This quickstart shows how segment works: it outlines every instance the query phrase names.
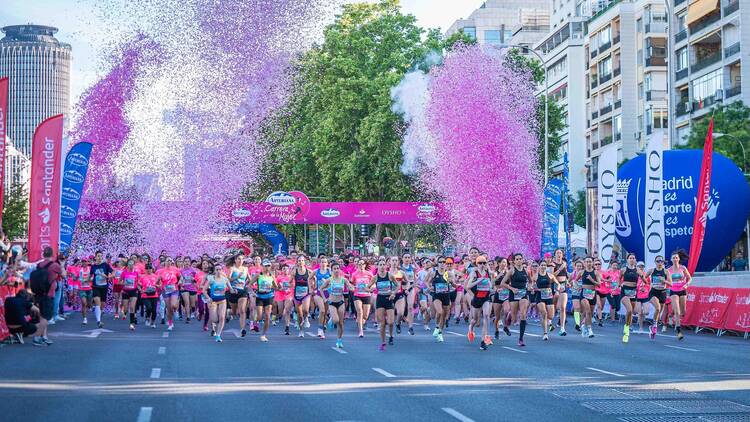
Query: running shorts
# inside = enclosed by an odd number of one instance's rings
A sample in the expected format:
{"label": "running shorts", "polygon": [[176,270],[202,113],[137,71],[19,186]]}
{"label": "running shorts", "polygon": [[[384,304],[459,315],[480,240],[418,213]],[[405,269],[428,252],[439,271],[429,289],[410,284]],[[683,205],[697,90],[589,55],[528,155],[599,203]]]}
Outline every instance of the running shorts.
{"label": "running shorts", "polygon": [[654,289],[652,288],[649,293],[649,300],[652,298],[656,297],[658,300],[660,304],[664,304],[666,302],[667,294],[666,290],[660,290]]}
{"label": "running shorts", "polygon": [[388,296],[382,295],[378,295],[376,301],[376,309],[385,308],[383,309],[389,310],[394,309],[394,302],[390,300]]}

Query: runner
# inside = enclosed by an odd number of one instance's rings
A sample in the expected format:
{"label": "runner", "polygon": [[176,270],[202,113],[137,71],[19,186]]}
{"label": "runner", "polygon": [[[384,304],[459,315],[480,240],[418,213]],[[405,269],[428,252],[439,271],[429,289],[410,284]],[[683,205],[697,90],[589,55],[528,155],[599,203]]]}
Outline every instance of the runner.
{"label": "runner", "polygon": [[653,322],[650,328],[650,339],[655,339],[657,332],[659,317],[661,314],[662,308],[665,304],[667,297],[667,293],[666,289],[671,285],[671,275],[664,267],[664,258],[660,255],[655,258],[655,267],[648,272],[647,274],[651,281],[649,296],[649,302],[654,308],[654,315]]}
{"label": "runner", "polygon": [[270,323],[270,317],[274,296],[274,292],[279,288],[275,278],[271,270],[271,262],[267,259],[262,261],[262,273],[253,276],[252,283],[256,288],[256,297],[255,302],[256,304],[258,324],[262,319],[263,323],[262,333],[260,337],[260,342],[268,342],[267,334]]}
{"label": "runner", "polygon": [[475,264],[470,271],[466,286],[467,291],[471,291],[473,298],[471,302],[471,318],[467,335],[470,342],[473,342],[475,337],[474,328],[481,318],[481,327],[482,339],[480,343],[480,350],[486,350],[492,342],[489,332],[490,314],[492,308],[490,300],[493,275],[487,267],[487,256],[481,255],[476,258]]}
{"label": "runner", "polygon": [[360,338],[364,337],[364,332],[365,324],[369,316],[371,304],[370,301],[371,292],[369,287],[373,278],[372,274],[366,270],[366,262],[362,259],[358,259],[356,263],[357,269],[352,275],[352,280],[354,287],[354,303],[357,315],[358,335]]}
{"label": "runner", "polygon": [[579,277],[582,274],[584,266],[583,261],[577,260],[574,264],[574,271],[571,277],[571,294],[574,313],[575,330],[581,332],[581,296],[582,290],[581,281]]}
{"label": "runner", "polygon": [[336,348],[343,348],[344,318],[345,310],[344,295],[344,291],[347,287],[351,290],[355,290],[355,286],[345,279],[338,262],[333,262],[331,266],[332,276],[325,279],[322,283],[320,289],[325,291],[330,290],[328,299],[329,305],[328,307],[330,314],[331,321],[336,325],[337,333]]}
{"label": "runner", "polygon": [[180,271],[180,294],[182,301],[183,314],[186,315],[186,323],[190,323],[191,319],[196,317],[194,311],[196,307],[197,293],[196,278],[198,271],[194,266],[195,262],[190,260],[187,256],[183,258],[182,268]]}
{"label": "runner", "polygon": [[135,330],[136,318],[135,312],[138,295],[138,291],[139,273],[135,271],[134,265],[135,263],[132,259],[127,261],[127,265],[125,269],[120,271],[120,277],[122,281],[121,287],[122,287],[123,306],[127,309],[127,314],[129,314],[130,322],[129,327],[131,331]]}
{"label": "runner", "polygon": [[433,263],[429,259],[425,259],[421,262],[419,271],[417,274],[417,292],[419,304],[419,309],[423,322],[424,331],[430,331],[429,323],[431,319],[431,315],[434,311],[431,301],[430,291],[426,283],[426,279],[430,269],[433,267]]}
{"label": "runner", "polygon": [[559,248],[555,252],[553,261],[554,265],[554,272],[553,274],[558,283],[554,301],[557,311],[559,314],[559,329],[558,336],[567,336],[565,327],[566,327],[568,296],[568,290],[571,286],[568,280],[568,263],[564,258],[564,251]]}
{"label": "runner", "polygon": [[315,279],[315,275],[311,270],[307,268],[305,255],[298,255],[295,267],[292,272],[292,276],[294,281],[294,298],[295,308],[297,315],[297,323],[299,331],[298,337],[304,338],[304,329],[310,326],[308,320],[311,300],[310,293],[316,286]]}
{"label": "runner", "polygon": [[548,331],[553,329],[549,321],[550,315],[554,316],[554,295],[553,293],[556,289],[556,285],[557,281],[554,275],[555,265],[551,260],[541,263],[532,277],[535,293],[535,298],[532,302],[536,303],[537,309],[541,317],[541,324],[544,330],[543,339],[545,341],[549,340]]}
{"label": "runner", "polygon": [[279,288],[274,295],[274,300],[281,311],[285,325],[284,334],[288,336],[290,333],[290,318],[293,307],[293,288],[291,280],[289,266],[285,263],[281,263],[280,268],[276,275],[276,282]]}
{"label": "runner", "polygon": [[152,328],[156,328],[157,308],[159,299],[158,278],[154,272],[153,265],[149,263],[143,266],[145,273],[139,273],[134,264],[134,271],[138,276],[139,283],[138,284],[141,294],[141,299],[144,305],[145,309],[146,326],[150,326]]}
{"label": "runner", "polygon": [[[203,320],[203,331],[208,331],[208,323],[209,315],[208,304],[203,300],[204,294],[197,294],[198,320]],[[205,276],[211,272],[211,264],[208,259],[203,259],[200,264],[200,270],[196,272],[195,282],[197,289],[202,293],[202,287],[204,283]]]}
{"label": "runner", "polygon": [[497,267],[497,273],[494,279],[494,293],[492,297],[493,311],[495,317],[494,321],[495,331],[495,339],[499,339],[499,327],[502,320],[503,324],[503,330],[506,335],[510,336],[509,325],[506,321],[506,317],[510,316],[510,302],[508,301],[510,292],[506,287],[503,287],[502,282],[507,271],[508,267],[508,262],[507,258],[501,258]]}
{"label": "runner", "polygon": [[113,269],[108,263],[103,260],[103,255],[102,251],[96,251],[95,256],[95,262],[90,269],[94,284],[93,289],[93,308],[98,328],[103,328],[104,326],[101,318],[102,314],[102,304],[106,305],[108,290],[108,285],[113,273]]}
{"label": "runner", "polygon": [[636,302],[638,283],[639,278],[643,275],[642,271],[637,268],[636,261],[636,255],[630,252],[627,256],[627,263],[625,267],[621,272],[620,280],[622,284],[621,293],[621,302],[626,311],[626,315],[622,341],[624,343],[628,343],[633,314],[633,307]]}
{"label": "runner", "polygon": [[672,264],[668,271],[671,279],[670,296],[673,313],[674,324],[678,340],[684,340],[684,335],[681,328],[681,319],[686,311],[686,288],[690,285],[692,278],[687,268],[680,263],[680,257],[678,253],[673,253],[671,258]]}
{"label": "runner", "polygon": [[385,261],[378,261],[378,270],[375,276],[370,283],[369,288],[377,286],[376,312],[376,316],[379,326],[381,342],[379,350],[385,352],[386,344],[385,338],[386,324],[388,327],[389,334],[388,345],[394,345],[393,338],[394,308],[394,301],[396,293],[396,287],[395,283],[387,269]]}
{"label": "runner", "polygon": [[93,297],[91,275],[91,269],[89,265],[89,259],[85,257],[81,259],[81,260],[77,270],[77,280],[79,287],[79,295],[81,302],[82,325],[87,325],[87,314],[88,308],[91,304]]}
{"label": "runner", "polygon": [[529,303],[527,292],[529,280],[528,274],[523,266],[524,260],[523,254],[516,252],[513,256],[513,264],[506,273],[502,281],[502,286],[510,291],[509,299],[510,304],[511,316],[515,318],[515,315],[520,314],[520,328],[518,344],[521,348],[525,346],[524,340],[524,336],[527,323],[526,320]]}
{"label": "runner", "polygon": [[636,307],[636,312],[638,315],[639,333],[643,333],[643,326],[645,319],[649,312],[649,305],[650,301],[649,297],[650,289],[650,278],[645,275],[645,263],[638,261],[637,266],[640,275],[638,281],[638,288],[636,296],[637,300]]}
{"label": "runner", "polygon": [[230,261],[232,265],[226,270],[230,285],[230,293],[226,295],[226,299],[229,304],[231,311],[231,315],[239,318],[239,327],[241,331],[241,337],[245,337],[247,333],[246,328],[246,320],[249,294],[247,288],[249,277],[249,269],[243,263],[245,256],[241,253],[234,256]]}
{"label": "runner", "polygon": [[121,312],[123,320],[125,318],[127,305],[123,303],[122,297],[123,283],[121,275],[127,264],[127,258],[121,254],[118,258],[113,267],[113,283],[114,313],[115,311],[114,319],[119,319]]}
{"label": "runner", "polygon": [[172,331],[174,326],[173,322],[174,318],[174,314],[177,310],[179,305],[179,290],[178,285],[180,278],[180,271],[175,267],[174,260],[170,257],[166,257],[164,261],[164,267],[160,268],[156,271],[157,281],[157,285],[162,291],[162,295],[166,312],[167,330]]}
{"label": "runner", "polygon": [[592,323],[594,307],[596,303],[595,292],[596,287],[601,284],[601,275],[594,265],[594,260],[590,257],[586,257],[584,261],[584,267],[580,274],[577,274],[578,280],[581,284],[581,294],[579,298],[584,315],[584,324],[581,335],[584,337],[594,338]]}
{"label": "runner", "polygon": [[[318,311],[318,322],[317,337],[325,340],[325,334],[328,310],[328,304],[327,300],[330,292],[319,287],[316,291],[313,297],[313,302]],[[331,270],[329,267],[329,260],[325,255],[321,255],[318,260],[319,265],[315,272],[316,283],[321,287],[331,276]]]}
{"label": "runner", "polygon": [[389,261],[389,267],[388,272],[395,284],[395,294],[394,305],[395,321],[397,334],[401,334],[401,323],[405,316],[408,312],[407,307],[407,293],[410,286],[405,274],[401,269],[401,263],[399,257],[395,256],[392,256]]}
{"label": "runner", "polygon": [[[606,271],[602,270],[602,262],[597,259],[594,263],[594,267],[599,273],[601,278],[601,282],[595,289],[597,298],[596,299],[597,320],[599,328],[603,326],[603,311],[604,303],[607,302],[611,303],[611,288],[612,272],[611,274],[612,265],[615,265],[615,261],[611,261],[610,265],[610,269]],[[619,270],[617,275],[619,278]]]}
{"label": "runner", "polygon": [[210,314],[211,328],[211,334],[214,338],[216,342],[222,343],[221,335],[225,325],[225,318],[227,306],[226,301],[226,292],[230,287],[230,282],[224,272],[224,269],[220,261],[215,264],[212,272],[204,277],[204,282],[202,288],[204,300],[208,305]]}
{"label": "runner", "polygon": [[407,298],[406,309],[406,321],[408,325],[408,331],[410,335],[415,335],[413,326],[414,324],[414,309],[418,302],[418,289],[416,285],[416,275],[419,269],[414,263],[411,255],[407,253],[402,256],[402,263],[401,270],[404,274],[406,278],[405,283],[408,286],[406,300]]}

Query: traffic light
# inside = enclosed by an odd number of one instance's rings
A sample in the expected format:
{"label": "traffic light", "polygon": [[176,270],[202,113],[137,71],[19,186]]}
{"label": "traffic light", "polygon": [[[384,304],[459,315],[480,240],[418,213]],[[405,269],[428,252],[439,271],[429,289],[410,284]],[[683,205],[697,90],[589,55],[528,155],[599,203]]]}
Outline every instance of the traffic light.
{"label": "traffic light", "polygon": [[368,226],[364,224],[360,225],[360,236],[363,237],[367,237],[369,234]]}

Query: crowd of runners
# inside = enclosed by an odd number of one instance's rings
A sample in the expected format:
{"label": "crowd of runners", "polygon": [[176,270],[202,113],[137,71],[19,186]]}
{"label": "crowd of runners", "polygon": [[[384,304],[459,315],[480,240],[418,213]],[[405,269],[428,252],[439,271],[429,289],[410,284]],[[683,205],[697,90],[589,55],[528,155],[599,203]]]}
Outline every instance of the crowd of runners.
{"label": "crowd of runners", "polygon": [[[98,252],[93,256],[67,259],[64,276],[67,304],[81,310],[82,324],[87,325],[92,314],[99,329],[104,327],[103,307],[109,301],[114,319],[128,319],[130,330],[163,324],[172,332],[176,321],[199,326],[220,343],[225,327],[236,324],[243,338],[249,330],[260,333],[260,341],[267,342],[270,326],[279,326],[285,335],[305,336],[306,329],[317,325],[317,338],[336,337],[336,347],[343,348],[344,324],[355,324],[359,338],[364,338],[368,324],[379,331],[379,349],[384,351],[403,330],[414,336],[416,325],[431,332],[436,342],[444,342],[444,330],[451,324],[465,324],[468,341],[474,343],[478,332],[480,349],[485,350],[503,335],[511,336],[511,328],[517,326],[518,346],[523,346],[528,317],[540,321],[545,342],[557,328],[557,336],[564,337],[570,324],[585,338],[594,338],[594,324],[623,322],[623,343],[628,343],[632,325],[636,319],[641,333],[647,320],[650,338],[655,339],[660,321],[664,331],[671,323],[679,340],[684,338],[679,318],[685,313],[686,290],[691,282],[691,276],[678,253],[672,254],[669,267],[664,257],[657,257],[649,269],[631,253],[622,264],[613,260],[606,270],[598,258],[587,257],[568,264],[561,249],[538,260],[529,259],[521,254],[491,259],[476,248],[461,256],[413,257],[409,254],[388,257],[320,256],[313,258],[294,253],[288,256],[250,257],[237,253],[220,256],[169,256],[164,252],[154,259],[148,254],[110,257]],[[6,272],[6,282],[14,273]],[[574,321],[567,321],[571,310]]]}

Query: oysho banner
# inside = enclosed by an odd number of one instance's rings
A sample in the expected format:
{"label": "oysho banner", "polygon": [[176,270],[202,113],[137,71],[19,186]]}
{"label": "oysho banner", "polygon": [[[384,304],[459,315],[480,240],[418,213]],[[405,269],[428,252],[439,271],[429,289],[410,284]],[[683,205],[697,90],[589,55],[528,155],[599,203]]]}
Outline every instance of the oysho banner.
{"label": "oysho banner", "polygon": [[561,199],[563,187],[563,181],[559,179],[550,179],[544,190],[544,203],[543,226],[541,240],[541,251],[542,255],[548,252],[552,253],[558,247],[558,231]]}
{"label": "oysho banner", "polygon": [[33,138],[32,149],[28,236],[28,260],[32,262],[41,259],[43,249],[48,246],[53,248],[56,255],[58,249],[60,222],[60,204],[61,154],[63,127],[63,115],[56,115],[44,121],[37,127]]}
{"label": "oysho banner", "polygon": [[648,144],[646,156],[645,223],[644,246],[645,255],[644,256],[645,263],[650,266],[655,260],[656,256],[664,256],[665,252],[664,210],[663,179],[663,170],[664,166],[663,153],[663,140],[659,137],[653,136]]}
{"label": "oysho banner", "polygon": [[616,197],[617,187],[617,148],[616,144],[611,144],[603,149],[598,161],[598,168],[597,219],[598,223],[597,242],[597,248],[599,256],[603,263],[603,269],[608,268],[611,259],[616,233],[616,225],[617,203]]}
{"label": "oysho banner", "polygon": [[87,173],[92,146],[90,142],[81,142],[74,145],[67,154],[65,161],[62,179],[62,184],[60,214],[60,249],[64,250],[70,246],[72,242]]}

